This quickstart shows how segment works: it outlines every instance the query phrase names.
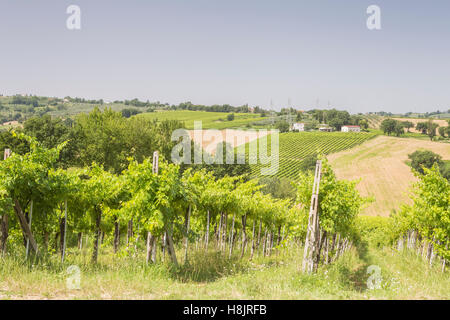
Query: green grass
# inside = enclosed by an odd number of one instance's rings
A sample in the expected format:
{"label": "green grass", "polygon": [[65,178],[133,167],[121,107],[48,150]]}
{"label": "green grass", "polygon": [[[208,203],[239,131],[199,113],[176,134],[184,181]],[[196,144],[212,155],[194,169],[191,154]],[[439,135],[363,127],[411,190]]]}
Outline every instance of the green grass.
{"label": "green grass", "polygon": [[[300,171],[300,167],[306,156],[317,153],[321,153],[326,155],[348,149],[352,148],[376,136],[376,132],[363,133],[321,132],[291,132],[289,133],[283,133],[279,135],[279,169],[275,174],[279,177],[287,177],[292,179],[296,179]],[[270,166],[259,163],[251,166],[253,176],[259,176],[261,168]],[[268,143],[269,155],[271,149],[270,142],[270,138],[261,138],[268,139]]]}
{"label": "green grass", "polygon": [[[256,257],[252,262],[247,259],[240,260],[236,257],[229,259],[212,250],[207,254],[199,250],[190,255],[190,263],[175,270],[167,263],[145,266],[143,254],[133,257],[119,257],[104,251],[99,258],[99,264],[94,266],[89,263],[89,251],[77,256],[72,250],[65,265],[60,265],[56,255],[38,264],[31,264],[17,258],[5,257],[0,265],[0,299],[196,299],[450,299],[450,278],[448,273],[441,273],[438,266],[431,268],[418,256],[411,252],[399,253],[389,248],[381,249],[371,248],[365,255],[353,249],[332,265],[322,266],[315,275],[307,275],[300,272],[302,249],[292,244],[286,248],[281,248],[274,252],[271,257]],[[66,288],[66,268],[71,264],[79,265],[81,270],[81,290],[70,290]],[[369,290],[366,285],[368,277],[367,268],[370,264],[381,267],[382,289]]]}
{"label": "green grass", "polygon": [[258,114],[240,113],[235,113],[235,119],[232,121],[227,121],[227,116],[232,113],[198,111],[163,111],[159,112],[155,112],[140,114],[139,116],[154,120],[162,121],[163,120],[178,120],[184,122],[186,129],[194,129],[194,121],[202,121],[202,129],[208,129],[243,128],[250,124],[250,126],[255,122],[259,122],[264,120],[267,118],[262,117]]}

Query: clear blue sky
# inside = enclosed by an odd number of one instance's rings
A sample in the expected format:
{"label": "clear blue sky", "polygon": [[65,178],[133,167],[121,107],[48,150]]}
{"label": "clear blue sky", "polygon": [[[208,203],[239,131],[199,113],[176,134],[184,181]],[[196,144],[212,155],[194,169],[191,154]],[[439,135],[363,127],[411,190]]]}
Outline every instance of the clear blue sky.
{"label": "clear blue sky", "polygon": [[[27,93],[50,96],[75,96],[109,100],[138,98],[144,100],[178,103],[184,101],[202,104],[258,105],[269,108],[271,98],[276,109],[287,105],[289,97],[294,107],[303,108],[319,107],[327,107],[328,101],[336,108],[357,112],[386,110],[393,112],[446,110],[450,108],[450,0],[421,1],[405,0],[312,0],[308,1],[258,0],[129,0],[125,1],[103,0],[0,0],[0,94]],[[66,30],[66,8],[71,4],[80,5],[82,12],[82,28],[79,32]],[[371,31],[366,28],[366,8],[372,4],[381,6],[382,31]]]}

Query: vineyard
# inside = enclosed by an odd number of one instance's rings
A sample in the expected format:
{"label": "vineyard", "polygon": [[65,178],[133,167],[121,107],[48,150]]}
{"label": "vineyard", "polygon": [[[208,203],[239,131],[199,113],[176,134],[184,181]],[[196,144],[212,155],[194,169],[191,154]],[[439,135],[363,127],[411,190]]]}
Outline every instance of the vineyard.
{"label": "vineyard", "polygon": [[365,118],[368,122],[370,128],[375,129],[379,129],[382,121],[384,120],[384,117],[378,115],[372,114],[368,114],[370,115],[366,115]]}
{"label": "vineyard", "polygon": [[[385,263],[380,247],[390,251],[389,256],[402,254],[403,247],[414,248],[420,253],[425,252],[426,263],[433,269],[433,279],[439,279],[442,286],[434,290],[438,296],[446,296],[449,281],[445,273],[449,254],[448,194],[449,184],[436,169],[426,171],[415,187],[413,195],[414,206],[405,206],[400,214],[381,221],[359,216],[363,208],[373,200],[361,196],[357,190],[357,181],[338,180],[326,158],[320,157],[314,174],[300,171],[296,185],[296,201],[275,198],[262,192],[257,181],[238,176],[217,178],[211,172],[189,168],[182,171],[180,166],[167,162],[158,152],[140,162],[130,158],[128,167],[121,173],[114,174],[95,163],[86,167],[61,168],[58,164],[59,156],[67,144],[63,143],[54,148],[46,148],[33,138],[20,133],[16,138],[28,141],[31,150],[24,154],[5,152],[5,161],[0,161],[0,248],[1,252],[0,277],[0,298],[6,288],[28,287],[36,281],[51,291],[75,294],[81,291],[85,297],[98,290],[95,285],[96,281],[103,281],[113,272],[127,289],[130,283],[149,293],[156,289],[143,285],[147,281],[160,288],[156,298],[167,297],[166,290],[199,286],[240,274],[252,284],[256,275],[270,277],[267,272],[275,273],[281,270],[291,275],[288,283],[282,281],[289,290],[288,297],[299,297],[293,290],[305,293],[308,284],[333,282],[335,296],[344,288],[352,294],[361,290],[354,287],[365,286],[367,270],[371,263],[371,255],[376,255],[380,264]],[[248,287],[247,297],[282,297],[284,290],[270,293],[267,286],[277,286],[271,279],[259,280],[258,288]],[[395,297],[395,286],[390,282],[383,282],[383,292]],[[77,274],[92,279],[99,277],[103,279],[81,285]],[[361,141],[358,135],[347,135],[347,146]],[[73,280],[68,288],[57,272]],[[100,298],[111,297],[111,291],[102,289]],[[321,147],[336,143],[337,134]],[[361,270],[350,271],[345,268],[354,268],[355,258]],[[250,284],[240,284],[237,277],[238,291]],[[204,291],[200,297],[215,297]],[[115,280],[109,286],[119,290]],[[424,263],[416,262],[422,273]],[[48,284],[42,284],[43,279],[53,279]],[[374,249],[368,254],[368,244]],[[395,277],[386,273],[389,281]],[[143,283],[137,285],[134,276]],[[309,209],[313,198],[315,206]],[[372,135],[360,135],[367,139]],[[322,298],[328,295],[322,291]]]}
{"label": "vineyard", "polygon": [[[332,133],[324,132],[295,132],[291,133],[283,133],[279,135],[279,168],[276,174],[279,177],[286,177],[296,180],[298,176],[302,162],[307,156],[315,154],[321,154],[326,155],[352,148],[369,140],[377,135],[373,133],[348,133],[336,132]],[[258,177],[261,173],[261,168],[268,166],[261,163],[252,166],[252,174]],[[269,155],[271,149],[270,136],[261,139],[267,140],[267,144]],[[260,140],[259,144],[265,142]]]}
{"label": "vineyard", "polygon": [[[114,253],[121,250],[130,251],[130,245],[144,238],[146,243],[146,263],[156,263],[158,247],[161,242],[163,253],[168,253],[174,266],[178,266],[177,248],[183,248],[184,264],[188,262],[188,247],[191,242],[208,250],[212,242],[216,250],[230,258],[237,253],[241,258],[248,253],[251,259],[259,249],[264,256],[268,255],[287,238],[303,239],[306,228],[305,219],[307,211],[299,209],[288,200],[276,199],[259,191],[260,187],[255,180],[245,181],[239,177],[214,178],[212,174],[202,170],[194,172],[190,169],[180,173],[180,167],[160,159],[156,151],[153,158],[147,158],[141,163],[130,159],[129,167],[120,175],[111,174],[95,163],[91,167],[63,169],[56,166],[60,151],[65,147],[64,143],[53,149],[46,149],[33,139],[22,134],[18,138],[27,140],[30,144],[30,152],[24,155],[6,153],[5,160],[0,163],[1,221],[1,239],[0,247],[4,256],[10,243],[18,245],[16,237],[10,238],[9,234],[17,235],[18,230],[22,232],[26,257],[37,259],[53,250],[60,253],[62,263],[66,258],[67,244],[76,240],[78,249],[82,247],[84,235],[92,237],[92,263],[96,264],[105,235],[109,234]],[[361,204],[356,198],[354,185],[337,184],[329,166],[327,166],[329,188],[342,192],[342,197],[349,193],[354,202],[338,203],[331,199],[329,212],[328,233],[334,240],[326,255],[339,257],[350,245],[351,227]],[[308,174],[299,186],[303,197],[301,202],[306,207],[309,200],[307,190],[302,189],[311,182]],[[127,234],[127,246],[120,248],[120,240],[125,225]],[[335,215],[336,210],[346,210],[349,218],[344,221]],[[342,227],[342,223],[348,224],[348,228]]]}

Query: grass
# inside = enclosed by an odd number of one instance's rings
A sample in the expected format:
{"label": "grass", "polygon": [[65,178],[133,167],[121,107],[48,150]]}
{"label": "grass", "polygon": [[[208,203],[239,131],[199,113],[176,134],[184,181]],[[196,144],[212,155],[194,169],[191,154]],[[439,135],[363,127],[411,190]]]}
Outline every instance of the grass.
{"label": "grass", "polygon": [[194,129],[194,121],[202,121],[202,129],[215,129],[236,128],[240,128],[250,126],[255,123],[265,120],[266,118],[262,117],[258,114],[244,113],[235,113],[235,118],[231,121],[227,121],[227,115],[232,113],[197,111],[162,111],[158,112],[144,113],[137,116],[145,117],[154,120],[162,121],[163,120],[176,120],[184,122],[186,129]]}
{"label": "grass", "polygon": [[[450,299],[450,278],[448,273],[440,273],[438,266],[430,268],[421,258],[410,252],[398,253],[391,249],[371,249],[365,253],[358,252],[354,249],[348,252],[334,264],[321,267],[315,275],[307,275],[300,272],[302,249],[292,244],[288,247],[277,249],[271,257],[256,256],[253,261],[241,260],[236,256],[228,259],[212,249],[207,253],[195,250],[190,256],[189,262],[178,269],[172,268],[168,262],[147,266],[144,262],[143,254],[133,258],[128,256],[118,257],[104,249],[96,266],[89,263],[89,251],[83,251],[83,255],[76,255],[71,251],[65,264],[61,265],[56,256],[50,257],[38,264],[33,264],[14,257],[5,257],[0,265],[0,299],[195,299],[199,300],[208,299]],[[66,268],[72,264],[79,265],[81,272],[81,290],[66,289]],[[381,269],[382,289],[367,290],[367,269],[368,265],[378,265]]]}
{"label": "grass", "polygon": [[442,156],[444,160],[450,160],[450,146],[445,143],[432,142],[429,140],[424,140],[383,136],[379,136],[354,148],[330,155],[328,158],[339,179],[346,179],[350,180],[361,179],[357,187],[360,192],[363,196],[373,196],[376,200],[362,212],[365,214],[375,216],[380,215],[385,216],[389,216],[392,210],[398,210],[401,203],[410,203],[409,191],[411,186],[416,180],[410,168],[407,164],[408,159],[408,155],[417,150],[423,149],[430,150]]}

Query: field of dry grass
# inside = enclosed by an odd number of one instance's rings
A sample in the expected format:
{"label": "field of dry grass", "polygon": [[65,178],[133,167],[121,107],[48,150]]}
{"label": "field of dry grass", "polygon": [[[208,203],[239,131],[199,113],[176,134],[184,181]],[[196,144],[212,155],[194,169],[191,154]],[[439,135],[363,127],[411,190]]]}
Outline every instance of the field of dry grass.
{"label": "field of dry grass", "polygon": [[410,200],[408,195],[410,186],[415,180],[410,167],[404,162],[408,159],[408,155],[419,149],[425,149],[430,150],[440,155],[446,160],[450,160],[450,144],[414,139],[380,136],[365,143],[355,148],[338,153],[330,155],[329,159],[338,177],[348,179],[362,179],[358,186],[359,191],[365,196],[373,196],[376,200],[366,208],[363,213],[369,215],[389,216],[393,209],[398,209],[402,203],[409,203]]}
{"label": "field of dry grass", "polygon": [[231,144],[233,148],[234,148],[265,136],[269,133],[268,131],[250,130],[224,129],[226,130],[189,130],[190,137],[198,144],[202,146],[205,151],[211,154],[214,154],[216,150],[217,144],[223,142]]}

